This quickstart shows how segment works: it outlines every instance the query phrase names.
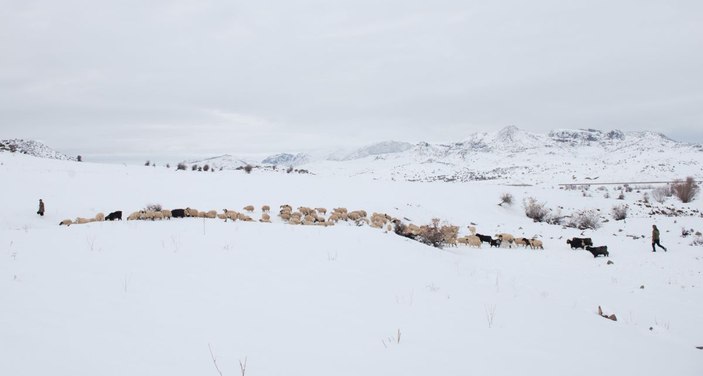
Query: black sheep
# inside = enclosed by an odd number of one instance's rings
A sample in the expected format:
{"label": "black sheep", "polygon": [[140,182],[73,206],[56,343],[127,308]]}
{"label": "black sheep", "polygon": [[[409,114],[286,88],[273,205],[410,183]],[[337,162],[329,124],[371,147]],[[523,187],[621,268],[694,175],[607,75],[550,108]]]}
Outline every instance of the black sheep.
{"label": "black sheep", "polygon": [[185,210],[183,209],[172,209],[171,212],[172,217],[177,218],[183,218],[187,215],[185,215]]}
{"label": "black sheep", "polygon": [[491,243],[492,239],[491,236],[479,234],[476,234],[476,236],[482,241],[480,242]]}
{"label": "black sheep", "polygon": [[594,257],[594,258],[600,255],[607,257],[609,257],[609,253],[607,249],[607,246],[600,246],[598,247],[586,246],[586,250],[592,253]]}
{"label": "black sheep", "polygon": [[112,212],[107,216],[105,218],[106,221],[122,220],[122,211],[115,211],[113,212]]}

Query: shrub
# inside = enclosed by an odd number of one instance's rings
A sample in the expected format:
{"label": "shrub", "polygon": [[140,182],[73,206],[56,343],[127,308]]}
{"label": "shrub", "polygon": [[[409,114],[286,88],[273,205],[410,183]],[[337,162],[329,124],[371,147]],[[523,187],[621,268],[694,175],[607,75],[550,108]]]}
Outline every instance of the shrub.
{"label": "shrub", "polygon": [[442,248],[443,243],[445,237],[440,228],[439,223],[440,222],[439,218],[434,218],[430,225],[421,226],[419,236],[415,239],[425,244],[433,246],[437,248]]}
{"label": "shrub", "polygon": [[194,165],[191,166],[191,170],[193,171],[197,171],[198,170],[198,166],[194,164]]}
{"label": "shrub", "polygon": [[177,164],[177,170],[186,170],[187,168],[187,166],[183,163],[182,162]]}
{"label": "shrub", "polygon": [[291,173],[293,171],[293,167],[291,166],[287,168],[286,173]]}
{"label": "shrub", "polygon": [[244,165],[244,171],[248,174],[250,174],[253,168],[253,166],[249,164],[248,163],[245,167]]}
{"label": "shrub", "polygon": [[598,229],[601,225],[600,221],[600,217],[598,213],[594,210],[585,210],[574,213],[569,220],[566,225],[569,227],[574,227],[582,230],[587,229]]}
{"label": "shrub", "polygon": [[513,201],[513,197],[512,194],[508,193],[503,193],[500,197],[501,203],[500,201],[499,205],[507,204],[508,206],[512,205]]}
{"label": "shrub", "polygon": [[148,159],[145,163],[145,166],[150,166],[151,164],[151,163]]}
{"label": "shrub", "polygon": [[203,171],[207,172],[210,168],[210,166],[206,164],[206,165],[203,166]]}
{"label": "shrub", "polygon": [[[82,162],[82,156],[80,155],[77,156],[77,161],[80,162]],[[9,149],[13,152],[15,152],[16,149],[15,149],[14,145],[11,145],[11,149]]]}
{"label": "shrub", "polygon": [[611,214],[614,220],[623,220],[627,218],[628,211],[628,207],[625,205],[614,205],[611,211]]}
{"label": "shrub", "polygon": [[699,188],[695,181],[692,177],[687,177],[685,181],[678,180],[673,183],[672,188],[674,195],[678,198],[684,203],[689,203],[694,199],[698,192]]}
{"label": "shrub", "polygon": [[149,204],[143,209],[146,211],[161,211],[162,209],[162,205],[160,204]]}
{"label": "shrub", "polygon": [[537,201],[534,197],[530,197],[523,201],[523,205],[524,207],[526,216],[536,222],[544,222],[549,212],[549,210],[545,207],[545,203],[541,203]]}

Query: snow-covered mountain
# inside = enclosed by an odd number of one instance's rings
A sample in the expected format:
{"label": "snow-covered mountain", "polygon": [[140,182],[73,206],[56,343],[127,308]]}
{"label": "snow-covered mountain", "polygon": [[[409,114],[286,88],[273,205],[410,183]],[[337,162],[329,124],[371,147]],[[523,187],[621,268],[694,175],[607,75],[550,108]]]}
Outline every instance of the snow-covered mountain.
{"label": "snow-covered mountain", "polygon": [[37,157],[61,160],[76,160],[76,158],[68,156],[56,151],[42,143],[34,140],[10,139],[0,140],[0,152],[15,152],[29,155]]}
{"label": "snow-covered mountain", "polygon": [[313,161],[305,167],[316,172],[330,170],[334,173],[352,175],[367,174],[380,179],[386,178],[415,181],[439,181],[501,180],[510,183],[521,183],[532,184],[547,180],[565,183],[597,178],[636,180],[669,180],[689,175],[700,178],[703,161],[702,146],[674,141],[659,133],[643,132],[602,131],[593,129],[577,130],[562,129],[543,134],[529,132],[510,126],[495,132],[478,132],[470,135],[462,141],[448,144],[431,144],[423,141],[414,145],[390,142],[386,145],[403,145],[396,149],[386,148],[384,153],[369,153],[375,146],[362,148],[355,152],[347,153],[347,158],[329,158],[325,161]]}

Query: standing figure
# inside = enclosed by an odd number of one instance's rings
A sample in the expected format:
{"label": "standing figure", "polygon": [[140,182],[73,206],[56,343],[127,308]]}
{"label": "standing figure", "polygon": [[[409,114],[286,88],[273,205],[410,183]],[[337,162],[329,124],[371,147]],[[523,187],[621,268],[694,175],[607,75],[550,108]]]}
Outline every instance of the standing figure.
{"label": "standing figure", "polygon": [[37,212],[40,216],[43,216],[45,211],[45,207],[44,203],[41,198],[39,201],[39,208]]}
{"label": "standing figure", "polygon": [[652,252],[656,252],[655,245],[659,246],[660,248],[664,249],[665,253],[668,250],[660,244],[660,234],[658,229],[656,225],[653,225],[652,236]]}

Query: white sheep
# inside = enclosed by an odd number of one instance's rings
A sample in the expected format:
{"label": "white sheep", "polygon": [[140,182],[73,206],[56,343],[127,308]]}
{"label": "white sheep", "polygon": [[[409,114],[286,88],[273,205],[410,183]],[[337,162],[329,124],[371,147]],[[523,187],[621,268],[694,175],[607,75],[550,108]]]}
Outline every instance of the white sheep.
{"label": "white sheep", "polygon": [[59,224],[60,225],[64,225],[69,226],[74,223],[73,222],[71,219],[66,219],[62,220]]}
{"label": "white sheep", "polygon": [[85,218],[81,217],[77,217],[73,222],[75,224],[84,224],[88,223],[93,222],[93,219]]}
{"label": "white sheep", "polygon": [[136,220],[140,219],[141,213],[141,211],[137,211],[132,213],[127,217],[127,220]]}
{"label": "white sheep", "polygon": [[262,213],[262,215],[260,221],[261,222],[267,223],[271,223],[270,216],[270,215],[266,213]]}
{"label": "white sheep", "polygon": [[327,210],[325,208],[319,207],[320,208],[315,208],[315,212],[316,211],[321,214],[324,215],[326,215]]}
{"label": "white sheep", "polygon": [[471,234],[472,235],[476,235],[476,233],[477,231],[475,226],[471,225],[472,226],[468,226],[469,230],[469,231]]}
{"label": "white sheep", "polygon": [[530,245],[532,249],[544,249],[543,247],[543,243],[541,240],[537,239],[531,239],[530,241]]}
{"label": "white sheep", "polygon": [[501,245],[505,243],[505,245],[506,243],[510,249],[513,242],[514,242],[514,238],[511,234],[505,233],[499,233],[501,234],[496,234],[496,238],[500,239],[501,241]]}
{"label": "white sheep", "polygon": [[266,213],[270,211],[270,206],[268,205],[263,205],[261,209],[262,211],[262,212]]}
{"label": "white sheep", "polygon": [[105,216],[102,212],[98,212],[100,213],[97,213],[94,219],[96,220],[94,221],[103,221],[105,220]]}
{"label": "white sheep", "polygon": [[165,209],[163,210],[161,210],[162,215],[164,219],[169,219],[169,221],[172,217],[172,213],[171,210]]}
{"label": "white sheep", "polygon": [[253,212],[255,209],[253,205],[248,205],[243,208],[243,210],[244,210],[248,212]]}

